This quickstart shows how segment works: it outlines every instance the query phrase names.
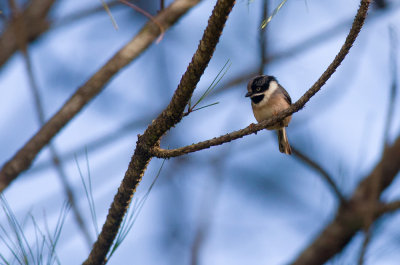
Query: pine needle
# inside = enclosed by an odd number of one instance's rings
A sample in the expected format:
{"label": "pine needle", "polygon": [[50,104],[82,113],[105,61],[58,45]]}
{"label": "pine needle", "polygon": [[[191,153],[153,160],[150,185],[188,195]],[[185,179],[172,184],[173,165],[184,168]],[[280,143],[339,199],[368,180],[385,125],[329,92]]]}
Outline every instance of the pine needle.
{"label": "pine needle", "polygon": [[107,4],[104,0],[100,0],[103,6],[103,7],[107,13],[110,18],[111,21],[113,26],[116,29],[114,30],[118,30],[119,29],[117,23],[112,14],[110,10],[110,9]]}
{"label": "pine needle", "polygon": [[188,110],[184,115],[184,116],[188,115],[191,112],[205,108],[211,106],[218,104],[220,102],[216,102],[196,109],[194,108],[205,99],[215,88],[228,71],[231,65],[229,58],[227,61],[216,76],[212,82],[206,90],[193,106],[192,105],[190,100],[188,106]]}
{"label": "pine needle", "polygon": [[264,29],[267,25],[272,19],[279,11],[283,6],[286,2],[288,0],[283,0],[274,10],[272,14],[264,21],[263,22],[261,26],[261,29]]}

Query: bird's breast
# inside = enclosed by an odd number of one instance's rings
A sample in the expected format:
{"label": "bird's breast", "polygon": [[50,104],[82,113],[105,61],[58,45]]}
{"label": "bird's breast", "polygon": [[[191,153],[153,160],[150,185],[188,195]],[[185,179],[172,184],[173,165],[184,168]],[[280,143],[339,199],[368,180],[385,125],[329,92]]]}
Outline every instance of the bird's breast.
{"label": "bird's breast", "polygon": [[[270,98],[264,98],[260,103],[256,104],[252,102],[252,107],[254,116],[257,121],[257,122],[261,122],[272,117],[276,115],[280,112],[288,108],[289,104],[283,99],[279,97],[275,96],[271,96]],[[283,120],[283,124],[270,127],[271,128],[267,128],[271,130],[274,129],[278,129],[284,126],[288,125],[291,119],[291,115]]]}

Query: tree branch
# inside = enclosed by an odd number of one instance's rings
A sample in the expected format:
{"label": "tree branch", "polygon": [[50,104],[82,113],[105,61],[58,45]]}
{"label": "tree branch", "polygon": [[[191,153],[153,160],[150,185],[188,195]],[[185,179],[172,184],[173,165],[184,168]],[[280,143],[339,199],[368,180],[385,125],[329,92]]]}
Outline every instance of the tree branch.
{"label": "tree branch", "polygon": [[379,212],[380,210],[380,214],[389,213],[391,213],[400,209],[400,200],[395,201],[391,202],[381,205]]}
{"label": "tree branch", "polygon": [[366,17],[370,0],[363,0],[355,18],[351,29],[343,45],[333,61],[317,81],[302,97],[287,109],[279,113],[275,116],[260,123],[256,124],[251,124],[245,128],[225,135],[180,148],[171,150],[167,150],[155,147],[151,150],[151,154],[159,158],[167,158],[174,157],[198,151],[229,142],[257,132],[273,125],[281,121],[286,117],[302,109],[305,105],[321,88],[332,75],[348,53],[359,33],[362,27]]}
{"label": "tree branch", "polygon": [[[116,73],[135,59],[145,50],[149,47],[152,42],[157,38],[160,33],[159,27],[152,22],[150,20],[133,39],[122,48],[81,87],[72,96],[50,120],[3,166],[0,172],[0,191],[4,190],[21,172],[29,168],[32,162],[42,148],[76,115],[96,96],[102,91],[104,87]],[[197,4],[200,0],[176,0],[167,8],[154,17],[166,30],[170,27],[192,7]]]}
{"label": "tree branch", "polygon": [[83,264],[87,265],[96,264],[104,264],[106,261],[106,256],[114,240],[132,197],[152,157],[149,151],[152,147],[158,145],[161,138],[169,129],[178,123],[182,119],[184,110],[212,56],[229,14],[235,2],[234,0],[218,0],[215,6],[197,50],[193,57],[174,94],[167,108],[148,126],[143,135],[139,135],[135,151],[125,175],[111,206],[106,221],[103,226],[102,230],[88,258]]}
{"label": "tree branch", "polygon": [[308,156],[301,152],[296,148],[292,145],[292,150],[293,154],[306,164],[308,165],[320,174],[325,181],[326,181],[341,203],[346,203],[346,199],[345,198],[336,184],[333,179],[328,173],[325,169],[324,169],[317,163]]}
{"label": "tree branch", "polygon": [[[47,19],[47,15],[55,2],[55,0],[31,0],[30,3],[22,13],[25,22],[23,26],[26,31],[27,42],[31,41],[37,38],[44,32],[49,28],[50,24]],[[0,37],[0,66],[6,63],[9,58],[19,49],[18,38],[14,30],[19,22],[15,19],[11,19]]]}
{"label": "tree branch", "polygon": [[371,190],[374,188],[372,184],[379,182],[379,194],[391,184],[393,180],[400,170],[400,138],[399,136],[393,145],[386,148],[381,160],[372,171],[359,185],[347,205],[341,205],[333,221],[327,225],[317,238],[306,248],[292,264],[295,265],[304,265],[323,264],[336,254],[341,251],[344,247],[358,231],[364,228],[365,221],[370,222],[368,219],[371,215],[371,211],[373,211],[373,219],[375,220],[385,213],[397,210],[400,205],[398,201],[379,207],[380,203],[378,197],[372,206],[369,198]]}

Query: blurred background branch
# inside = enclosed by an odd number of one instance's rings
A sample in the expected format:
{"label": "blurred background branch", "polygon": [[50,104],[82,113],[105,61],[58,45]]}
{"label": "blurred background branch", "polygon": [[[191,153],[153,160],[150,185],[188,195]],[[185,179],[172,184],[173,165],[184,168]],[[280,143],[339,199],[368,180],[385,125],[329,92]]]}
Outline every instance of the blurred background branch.
{"label": "blurred background branch", "polygon": [[344,196],[341,192],[339,188],[336,184],[334,180],[326,170],[320,165],[302,152],[292,145],[292,151],[295,156],[296,157],[305,164],[309,166],[316,171],[329,186],[333,192],[339,200],[341,204],[345,204],[347,202]]}
{"label": "blurred background branch", "polygon": [[[27,42],[37,39],[41,34],[48,30],[50,24],[47,18],[47,15],[50,11],[52,7],[55,3],[55,0],[32,0],[22,12],[21,10],[21,16],[24,17],[24,22],[25,22],[23,26],[26,31],[26,36]],[[19,21],[11,18],[2,33],[0,37],[0,68],[18,49],[18,36],[16,36],[14,31],[15,27],[19,27],[18,25]]]}
{"label": "blurred background branch", "polygon": [[[369,200],[370,196],[370,192],[376,179],[381,185],[378,191],[380,195],[391,183],[400,170],[400,136],[394,144],[387,148],[384,153],[381,160],[365,179],[358,186],[349,201],[349,204],[341,205],[338,210],[334,219],[330,222],[310,245],[304,250],[292,264],[296,265],[317,264],[323,264],[336,254],[340,252],[358,231],[362,229],[371,216],[375,222],[381,216],[383,212],[374,207],[378,203],[379,197],[372,201]],[[368,245],[370,239],[367,239],[365,245]],[[371,202],[373,203],[371,208]]]}
{"label": "blurred background branch", "polygon": [[[15,23],[14,33],[18,42],[19,49],[23,56],[28,77],[30,90],[31,90],[35,108],[39,124],[42,127],[45,123],[45,116],[42,102],[38,86],[35,77],[31,60],[29,53],[28,44],[25,28],[26,23],[23,16],[20,12],[15,0],[8,0],[12,11],[12,16]],[[57,151],[54,145],[50,142],[49,147],[53,164],[57,172],[64,189],[66,196],[71,207],[77,224],[82,233],[82,235],[85,239],[88,247],[90,249],[92,242],[92,240],[86,224],[82,215],[78,208],[76,200],[73,191],[63,167]]]}
{"label": "blurred background branch", "polygon": [[390,26],[389,29],[390,42],[389,56],[390,60],[391,78],[392,78],[390,88],[389,96],[388,101],[389,101],[388,105],[388,109],[387,113],[385,126],[384,131],[384,144],[385,148],[389,145],[389,134],[391,129],[393,125],[393,117],[396,104],[398,86],[397,79],[398,75],[397,58],[398,60],[397,52],[399,48],[397,35],[393,26]]}

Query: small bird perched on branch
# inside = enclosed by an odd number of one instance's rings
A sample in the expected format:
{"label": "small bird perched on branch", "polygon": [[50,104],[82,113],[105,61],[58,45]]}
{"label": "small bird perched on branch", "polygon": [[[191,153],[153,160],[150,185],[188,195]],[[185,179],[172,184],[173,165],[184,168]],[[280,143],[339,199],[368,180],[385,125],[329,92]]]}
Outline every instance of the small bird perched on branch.
{"label": "small bird perched on branch", "polygon": [[[291,99],[287,91],[280,85],[275,77],[266,75],[263,75],[254,77],[250,80],[247,86],[248,92],[245,97],[250,97],[254,116],[258,123],[270,118],[282,111],[290,107],[291,103]],[[291,153],[291,148],[287,136],[285,126],[286,128],[291,120],[291,116],[288,116],[279,123],[267,128],[269,130],[277,130],[279,147],[280,152],[290,155]]]}

